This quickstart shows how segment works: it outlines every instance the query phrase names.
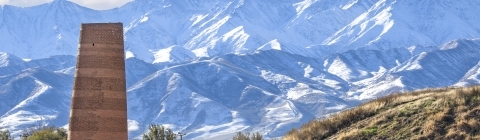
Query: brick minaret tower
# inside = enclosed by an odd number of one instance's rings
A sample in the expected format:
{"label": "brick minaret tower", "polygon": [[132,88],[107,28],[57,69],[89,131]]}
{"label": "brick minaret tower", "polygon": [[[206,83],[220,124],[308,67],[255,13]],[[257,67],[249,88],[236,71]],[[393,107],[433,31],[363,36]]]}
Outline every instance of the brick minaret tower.
{"label": "brick minaret tower", "polygon": [[81,25],[79,49],[77,60],[71,108],[68,140],[105,140],[109,139],[116,140],[128,140],[127,121],[126,86],[125,71],[123,29],[123,23],[90,23]]}

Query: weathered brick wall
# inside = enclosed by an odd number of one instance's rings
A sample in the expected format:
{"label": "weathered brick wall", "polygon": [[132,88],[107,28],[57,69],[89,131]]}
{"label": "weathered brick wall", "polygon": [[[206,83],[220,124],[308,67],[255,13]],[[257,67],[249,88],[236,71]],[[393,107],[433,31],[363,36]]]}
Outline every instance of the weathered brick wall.
{"label": "weathered brick wall", "polygon": [[82,24],[81,27],[77,62],[71,108],[69,127],[69,140],[83,140],[87,139],[96,140],[105,140],[109,139],[122,140],[128,139],[127,120],[126,88],[125,75],[124,47],[123,34],[123,27],[122,23],[93,23],[91,24]]}

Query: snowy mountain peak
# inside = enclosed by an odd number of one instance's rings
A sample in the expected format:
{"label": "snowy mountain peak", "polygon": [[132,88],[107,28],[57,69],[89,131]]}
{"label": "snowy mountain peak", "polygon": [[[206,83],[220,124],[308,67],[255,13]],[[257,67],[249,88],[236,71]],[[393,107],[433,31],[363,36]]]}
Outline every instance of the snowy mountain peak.
{"label": "snowy mountain peak", "polygon": [[[119,8],[103,11],[97,11],[79,6],[71,2],[63,0],[28,8],[19,8],[8,6],[1,10],[1,32],[0,51],[10,53],[23,58],[42,58],[60,54],[75,55],[78,42],[79,23],[88,22],[123,22],[125,26],[125,49],[139,59],[149,62],[186,61],[192,58],[190,52],[196,57],[214,56],[228,54],[247,54],[258,50],[277,49],[280,45],[283,51],[306,56],[322,56],[359,48],[380,50],[418,45],[425,46],[437,46],[451,40],[462,38],[474,38],[480,36],[480,25],[476,24],[480,22],[480,18],[474,14],[480,2],[472,0],[458,2],[451,0],[438,2],[434,1],[422,2],[411,0],[398,1],[392,0],[370,1],[344,0],[332,2],[311,0],[274,2],[245,0],[217,1],[153,1],[145,0],[133,1]],[[172,46],[184,49],[183,54],[189,57],[161,57],[157,56]]]}

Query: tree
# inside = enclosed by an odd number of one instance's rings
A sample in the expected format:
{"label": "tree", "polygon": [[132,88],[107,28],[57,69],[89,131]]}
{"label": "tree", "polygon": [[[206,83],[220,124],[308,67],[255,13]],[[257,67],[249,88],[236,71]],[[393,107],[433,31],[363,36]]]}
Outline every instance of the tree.
{"label": "tree", "polygon": [[176,138],[176,134],[169,128],[167,128],[161,125],[155,124],[151,124],[149,127],[149,132],[143,134],[143,140],[175,140]]}
{"label": "tree", "polygon": [[263,140],[263,136],[258,132],[254,133],[250,136],[250,133],[246,132],[246,133],[241,132],[237,132],[235,136],[234,135],[233,140]]}
{"label": "tree", "polygon": [[13,140],[13,138],[8,130],[4,130],[6,131],[0,131],[0,140]]}
{"label": "tree", "polygon": [[175,140],[176,138],[176,134],[170,129],[168,127],[165,133],[166,133],[166,140]]}
{"label": "tree", "polygon": [[234,135],[233,140],[250,140],[249,135],[251,134],[247,132],[246,133],[238,132],[237,132],[235,136]]}
{"label": "tree", "polygon": [[68,136],[67,134],[67,130],[62,128],[48,127],[43,127],[43,128],[35,130],[34,131],[27,134],[26,133],[24,138],[23,136],[22,139],[31,140],[66,140]]}
{"label": "tree", "polygon": [[263,140],[263,136],[258,132],[254,133],[253,133],[251,137],[251,140]]}

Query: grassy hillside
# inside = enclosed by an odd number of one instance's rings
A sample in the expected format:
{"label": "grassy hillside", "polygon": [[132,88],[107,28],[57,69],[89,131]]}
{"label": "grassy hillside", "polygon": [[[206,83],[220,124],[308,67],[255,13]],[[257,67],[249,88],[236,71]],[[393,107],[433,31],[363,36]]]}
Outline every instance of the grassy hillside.
{"label": "grassy hillside", "polygon": [[480,139],[480,86],[475,87],[459,88],[431,89],[407,93],[394,94],[368,102],[355,108],[336,114],[324,119],[311,121],[305,124],[299,129],[292,130],[285,135],[283,139],[290,140],[336,139]]}

